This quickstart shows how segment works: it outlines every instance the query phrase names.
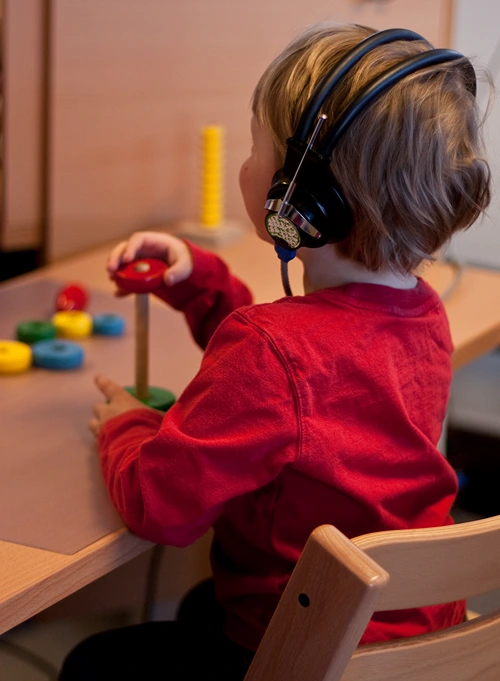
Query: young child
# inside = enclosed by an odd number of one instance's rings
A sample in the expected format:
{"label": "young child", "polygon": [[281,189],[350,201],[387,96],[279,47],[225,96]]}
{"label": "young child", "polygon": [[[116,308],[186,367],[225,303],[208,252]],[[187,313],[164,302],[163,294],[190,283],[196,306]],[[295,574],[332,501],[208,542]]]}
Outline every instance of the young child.
{"label": "young child", "polygon": [[[104,400],[96,404],[90,426],[97,438],[104,478],[114,505],[131,531],[161,545],[187,546],[213,527],[212,563],[215,600],[194,595],[194,608],[183,607],[178,622],[153,622],[103,633],[81,643],[66,659],[60,679],[155,678],[155,668],[166,679],[242,679],[310,532],[323,523],[333,524],[349,537],[376,531],[451,524],[449,513],[458,488],[455,473],[437,448],[450,388],[452,344],[445,312],[437,294],[417,273],[457,230],[468,228],[490,201],[490,170],[481,155],[478,115],[469,61],[463,58],[429,66],[399,80],[356,116],[332,152],[331,167],[352,214],[352,230],[338,242],[297,249],[304,268],[304,295],[287,296],[269,304],[252,305],[251,294],[217,256],[167,234],[137,233],[111,251],[108,266],[111,276],[121,264],[139,257],[162,257],[169,265],[159,297],[185,314],[195,340],[206,350],[198,373],[166,415],[146,407],[105,375],[95,378]],[[351,50],[375,31],[362,26],[319,24],[299,36],[268,66],[253,95],[252,152],[241,168],[240,185],[248,214],[260,238],[273,242],[266,230],[264,208],[275,172],[284,165],[286,146],[317,83]],[[394,40],[368,51],[344,76],[320,109],[328,118],[317,140],[369,81],[400,61],[433,49],[425,40]],[[408,611],[375,614],[360,643],[414,635],[458,624],[464,617],[464,603],[454,603]]]}

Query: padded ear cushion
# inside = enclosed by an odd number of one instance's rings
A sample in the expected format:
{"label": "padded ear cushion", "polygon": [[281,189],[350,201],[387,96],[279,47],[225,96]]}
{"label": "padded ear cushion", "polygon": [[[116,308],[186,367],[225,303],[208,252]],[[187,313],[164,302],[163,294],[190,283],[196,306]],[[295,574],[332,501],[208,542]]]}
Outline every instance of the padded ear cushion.
{"label": "padded ear cushion", "polygon": [[[301,241],[300,245],[313,248],[322,246],[328,243],[341,241],[346,237],[352,226],[352,216],[349,208],[334,180],[332,173],[328,171],[327,176],[320,177],[315,173],[311,173],[316,176],[307,180],[307,174],[302,176],[299,184],[295,187],[291,203],[296,210],[321,233],[322,237],[317,239],[303,231],[299,230]],[[283,199],[290,183],[290,179],[283,168],[274,175],[271,188],[268,193],[267,199]]]}

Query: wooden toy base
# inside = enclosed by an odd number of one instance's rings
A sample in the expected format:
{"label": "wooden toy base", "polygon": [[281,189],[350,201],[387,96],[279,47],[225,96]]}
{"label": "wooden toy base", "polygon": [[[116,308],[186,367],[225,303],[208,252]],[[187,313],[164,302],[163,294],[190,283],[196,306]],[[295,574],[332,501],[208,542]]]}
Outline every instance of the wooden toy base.
{"label": "wooden toy base", "polygon": [[[148,394],[147,398],[140,401],[148,406],[158,410],[166,412],[176,401],[176,397],[171,391],[157,387],[149,386],[148,389]],[[135,386],[128,386],[124,388],[136,398],[136,390]]]}
{"label": "wooden toy base", "polygon": [[195,243],[206,248],[227,246],[239,240],[245,234],[246,230],[243,224],[236,221],[223,221],[220,225],[215,228],[207,228],[200,223],[195,221],[182,221],[173,226],[170,231],[176,236],[189,239]]}

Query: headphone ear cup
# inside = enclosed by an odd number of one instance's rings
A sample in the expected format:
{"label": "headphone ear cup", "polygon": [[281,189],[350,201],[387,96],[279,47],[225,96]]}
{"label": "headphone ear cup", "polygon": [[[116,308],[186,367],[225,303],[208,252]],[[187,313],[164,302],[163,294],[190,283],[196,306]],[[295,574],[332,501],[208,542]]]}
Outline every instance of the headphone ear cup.
{"label": "headphone ear cup", "polygon": [[[352,214],[330,170],[326,179],[320,178],[314,173],[315,177],[310,187],[299,182],[295,188],[290,202],[298,213],[310,223],[322,236],[317,239],[301,229],[298,230],[300,237],[300,246],[313,248],[340,241],[346,237],[352,226]],[[282,167],[273,176],[272,185],[267,195],[267,200],[283,200],[291,181]]]}
{"label": "headphone ear cup", "polygon": [[286,174],[284,168],[279,168],[281,169],[277,170],[272,179],[271,187],[267,195],[267,200],[274,199],[283,199],[286,193],[288,187],[290,183],[290,179]]}
{"label": "headphone ear cup", "polygon": [[315,200],[327,217],[325,236],[328,243],[336,243],[346,238],[352,229],[353,225],[353,217],[351,209],[346,200],[330,168],[323,183],[318,182],[315,194]]}

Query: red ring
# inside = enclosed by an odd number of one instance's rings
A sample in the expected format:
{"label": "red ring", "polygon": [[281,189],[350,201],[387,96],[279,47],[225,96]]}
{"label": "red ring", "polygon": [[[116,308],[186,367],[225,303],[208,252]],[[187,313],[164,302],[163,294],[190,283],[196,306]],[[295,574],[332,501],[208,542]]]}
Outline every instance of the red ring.
{"label": "red ring", "polygon": [[56,311],[81,310],[85,310],[88,304],[89,296],[85,288],[75,283],[67,285],[58,292],[56,299]]}
{"label": "red ring", "polygon": [[163,275],[168,265],[162,260],[155,258],[143,258],[121,265],[114,274],[114,280],[119,288],[124,291],[131,293],[148,293],[154,290],[160,286],[163,280]]}

